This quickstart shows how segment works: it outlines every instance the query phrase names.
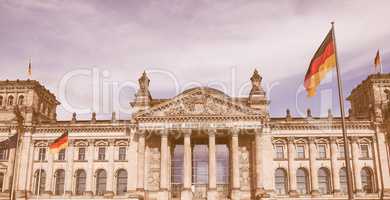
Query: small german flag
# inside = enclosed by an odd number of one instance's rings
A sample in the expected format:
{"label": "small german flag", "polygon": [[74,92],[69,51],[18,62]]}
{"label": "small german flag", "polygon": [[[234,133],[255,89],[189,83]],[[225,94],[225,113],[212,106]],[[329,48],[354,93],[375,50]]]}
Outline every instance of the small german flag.
{"label": "small german flag", "polygon": [[311,60],[309,68],[305,76],[304,85],[308,93],[308,97],[315,96],[316,92],[316,88],[320,85],[321,80],[325,77],[326,73],[332,69],[336,66],[336,61],[335,44],[333,36],[333,27],[329,32],[317,51],[316,52]]}
{"label": "small german flag", "polygon": [[68,147],[68,133],[67,131],[59,137],[49,146],[50,152],[54,154],[59,152],[59,151]]}
{"label": "small german flag", "polygon": [[374,65],[375,69],[382,67],[381,66],[381,61],[380,54],[379,50],[378,50],[375,57],[374,61]]}

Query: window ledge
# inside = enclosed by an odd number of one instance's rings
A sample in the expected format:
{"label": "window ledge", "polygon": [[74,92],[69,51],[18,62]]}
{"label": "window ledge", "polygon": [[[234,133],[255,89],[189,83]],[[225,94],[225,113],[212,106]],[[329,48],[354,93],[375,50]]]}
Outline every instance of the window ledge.
{"label": "window ledge", "polygon": [[128,162],[128,160],[114,160],[114,162]]}
{"label": "window ledge", "polygon": [[306,161],[310,159],[306,158],[296,158],[293,160],[300,161]]}
{"label": "window ledge", "polygon": [[86,160],[74,160],[74,162],[89,162]]}
{"label": "window ledge", "polygon": [[316,158],[316,160],[330,160],[330,158]]}
{"label": "window ledge", "polygon": [[65,160],[53,160],[54,163],[65,163],[67,161]]}
{"label": "window ledge", "polygon": [[285,158],[274,158],[274,161],[287,161],[287,159]]}
{"label": "window ledge", "polygon": [[94,162],[108,162],[108,160],[94,160]]}
{"label": "window ledge", "polygon": [[42,162],[43,163],[47,163],[49,161],[45,160],[42,161],[38,160],[34,160],[34,163],[38,163]]}
{"label": "window ledge", "polygon": [[360,157],[359,160],[374,160],[372,158],[368,157]]}

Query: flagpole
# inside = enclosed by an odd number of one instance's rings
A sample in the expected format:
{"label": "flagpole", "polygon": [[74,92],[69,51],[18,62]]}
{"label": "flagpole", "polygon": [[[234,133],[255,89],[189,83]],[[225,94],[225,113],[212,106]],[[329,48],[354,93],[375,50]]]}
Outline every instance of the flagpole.
{"label": "flagpole", "polygon": [[342,126],[342,130],[344,146],[344,153],[346,169],[347,177],[348,194],[348,198],[349,200],[353,200],[353,195],[352,178],[350,162],[349,155],[349,144],[347,136],[345,121],[345,116],[344,105],[343,100],[344,102],[343,91],[343,87],[341,78],[340,69],[338,62],[337,48],[335,35],[334,22],[331,22],[332,26],[332,34],[334,42],[334,47],[336,59],[336,67],[338,86],[339,100]]}
{"label": "flagpole", "polygon": [[16,165],[20,163],[16,161],[18,161],[19,151],[19,145],[20,137],[23,129],[23,120],[24,120],[19,110],[18,106],[17,105],[14,109],[15,116],[17,121],[17,138],[15,150],[14,160],[13,165],[13,169],[12,182],[11,189],[10,200],[13,200],[15,195],[15,182],[17,173],[17,169]]}
{"label": "flagpole", "polygon": [[380,74],[384,73],[383,72],[383,66],[381,58],[380,60]]}

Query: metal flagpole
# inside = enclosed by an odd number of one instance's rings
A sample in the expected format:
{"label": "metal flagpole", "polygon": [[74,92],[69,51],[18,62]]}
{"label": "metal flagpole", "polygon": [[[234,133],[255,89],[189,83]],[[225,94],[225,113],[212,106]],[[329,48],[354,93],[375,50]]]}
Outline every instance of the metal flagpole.
{"label": "metal flagpole", "polygon": [[338,86],[339,100],[340,108],[342,123],[342,128],[344,147],[344,153],[346,169],[347,177],[348,194],[348,198],[349,200],[353,200],[353,195],[352,178],[350,162],[349,155],[349,144],[346,130],[345,121],[344,102],[343,104],[344,99],[343,94],[343,88],[341,78],[340,70],[338,62],[337,50],[336,41],[335,35],[334,22],[331,22],[332,26],[332,34],[334,42],[334,46],[336,59],[336,67]]}
{"label": "metal flagpole", "polygon": [[[380,59],[380,72],[378,73],[382,74],[383,72],[383,66],[381,58]],[[379,53],[380,55],[380,52]]]}
{"label": "metal flagpole", "polygon": [[17,167],[15,167],[19,164],[18,160],[19,156],[19,147],[20,137],[23,131],[23,120],[24,120],[19,110],[18,106],[17,105],[14,109],[15,117],[16,115],[17,125],[17,139],[16,143],[14,160],[13,165],[14,163],[13,169],[14,167],[12,178],[11,192],[10,196],[10,200],[13,200],[15,195],[15,181],[17,177],[16,176]]}

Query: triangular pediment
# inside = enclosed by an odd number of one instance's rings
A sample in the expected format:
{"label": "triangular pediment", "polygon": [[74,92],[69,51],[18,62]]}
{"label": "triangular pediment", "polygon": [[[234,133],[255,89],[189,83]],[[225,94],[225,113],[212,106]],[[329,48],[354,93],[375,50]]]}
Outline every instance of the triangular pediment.
{"label": "triangular pediment", "polygon": [[146,110],[140,112],[136,114],[136,117],[158,117],[181,116],[237,116],[260,115],[260,111],[251,108],[240,102],[231,98],[220,91],[215,89],[209,88],[195,88],[186,91],[175,97],[162,103],[156,105]]}

